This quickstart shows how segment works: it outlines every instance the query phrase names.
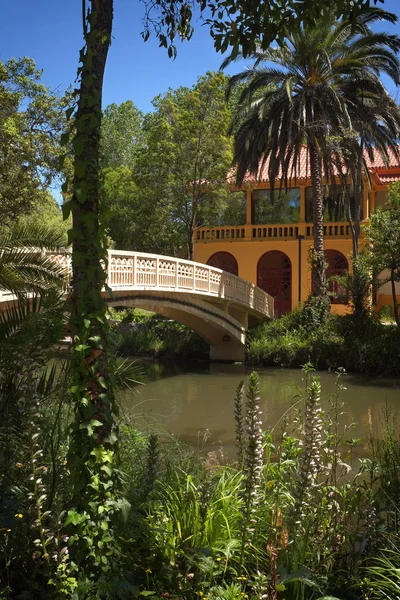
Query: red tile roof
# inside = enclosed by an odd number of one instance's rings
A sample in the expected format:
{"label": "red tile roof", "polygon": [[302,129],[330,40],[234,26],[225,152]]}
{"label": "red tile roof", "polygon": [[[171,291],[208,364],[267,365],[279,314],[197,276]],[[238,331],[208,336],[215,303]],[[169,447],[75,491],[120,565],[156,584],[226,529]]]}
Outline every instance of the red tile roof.
{"label": "red tile roof", "polygon": [[387,185],[400,180],[400,173],[399,173],[395,175],[387,175],[387,176],[380,174],[379,176],[379,180],[381,184],[387,184]]}
{"label": "red tile roof", "polygon": [[[389,183],[400,179],[400,158],[396,156],[394,152],[389,149],[389,161],[387,166],[386,166],[381,152],[375,151],[373,160],[371,161],[366,151],[365,158],[367,166],[371,173],[376,173],[381,183]],[[308,151],[305,145],[300,154],[297,169],[293,169],[293,178],[299,181],[309,179],[310,177],[310,169]],[[268,169],[269,161],[267,160],[264,165],[260,162],[260,168],[257,176],[247,174],[244,179],[243,183],[265,182],[269,181]],[[228,177],[230,181],[234,182],[234,173],[232,170]],[[281,171],[276,179],[279,181],[282,176]]]}

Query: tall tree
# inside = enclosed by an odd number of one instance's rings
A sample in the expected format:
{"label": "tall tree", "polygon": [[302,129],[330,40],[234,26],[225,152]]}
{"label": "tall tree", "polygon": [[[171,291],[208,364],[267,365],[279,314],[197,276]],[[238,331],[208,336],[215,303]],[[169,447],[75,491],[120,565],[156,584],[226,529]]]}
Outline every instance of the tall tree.
{"label": "tall tree", "polygon": [[138,156],[136,168],[138,184],[158,201],[170,206],[171,224],[175,222],[182,231],[188,257],[193,260],[193,233],[195,228],[218,215],[228,195],[226,180],[227,172],[232,158],[231,141],[227,133],[230,119],[230,112],[225,102],[225,90],[227,78],[220,73],[210,74],[199,78],[197,83],[192,89],[181,88],[156,98],[153,103],[156,109],[155,114],[149,118],[145,150]]}
{"label": "tall tree", "polygon": [[[327,139],[344,129],[369,129],[369,145],[374,134],[381,142],[389,130],[393,136],[396,130],[397,117],[391,119],[390,123],[380,124],[379,119],[383,112],[377,110],[378,102],[374,102],[375,110],[362,109],[362,95],[370,97],[371,90],[382,99],[382,86],[379,81],[379,73],[383,72],[398,80],[398,62],[395,52],[400,45],[397,36],[370,33],[369,24],[375,20],[385,18],[395,23],[396,16],[377,9],[371,9],[359,18],[354,26],[346,21],[337,22],[333,13],[326,14],[312,27],[308,25],[289,37],[281,47],[255,52],[253,67],[231,78],[230,89],[246,81],[235,116],[235,142],[234,161],[237,165],[237,182],[241,184],[247,170],[258,176],[261,161],[267,161],[272,194],[276,180],[281,172],[283,185],[287,186],[289,178],[298,176],[300,154],[305,144],[308,150],[313,199],[314,249],[313,256],[313,292],[322,296],[326,294],[326,284],[323,227],[323,197],[322,180],[324,176],[334,184],[335,176],[332,167],[332,152]],[[223,64],[229,64],[231,56]],[[375,123],[369,122],[374,115]],[[349,159],[355,160],[352,152]]]}
{"label": "tall tree", "polygon": [[114,103],[106,107],[103,115],[101,127],[101,166],[104,168],[117,168],[121,166],[133,167],[135,157],[142,138],[142,126],[143,114],[137,108],[132,101],[129,100],[118,105]]}
{"label": "tall tree", "polygon": [[28,211],[43,198],[43,189],[47,189],[59,173],[60,138],[65,125],[65,117],[64,113],[68,99],[66,96],[61,98],[54,94],[40,82],[42,72],[36,68],[35,62],[29,58],[12,59],[4,63],[0,61],[0,206],[3,224]]}
{"label": "tall tree", "polygon": [[[107,571],[113,554],[112,536],[108,530],[110,515],[114,509],[116,476],[114,470],[116,436],[113,421],[114,402],[112,377],[109,370],[108,349],[109,342],[105,300],[101,297],[106,281],[106,229],[100,203],[100,149],[103,79],[111,38],[113,14],[113,0],[92,0],[86,16],[84,1],[83,3],[85,45],[80,54],[81,66],[78,71],[80,79],[74,118],[74,137],[72,144],[74,152],[73,179],[71,199],[63,205],[65,216],[72,212],[73,226],[69,233],[72,244],[72,265],[73,269],[70,323],[73,341],[73,354],[71,368],[73,383],[74,414],[68,460],[73,488],[73,509],[66,522],[72,529],[73,553],[78,563],[94,576],[96,572]],[[68,194],[68,182],[62,190]]]}
{"label": "tall tree", "polygon": [[162,179],[159,184],[156,179],[149,181],[143,187],[136,184],[135,173],[125,166],[121,166],[115,169],[108,168],[103,171],[103,194],[105,207],[108,211],[109,236],[115,244],[118,249],[141,251],[172,255],[176,254],[184,241],[177,225],[172,219],[170,203],[162,195],[158,196],[157,192],[162,186]]}

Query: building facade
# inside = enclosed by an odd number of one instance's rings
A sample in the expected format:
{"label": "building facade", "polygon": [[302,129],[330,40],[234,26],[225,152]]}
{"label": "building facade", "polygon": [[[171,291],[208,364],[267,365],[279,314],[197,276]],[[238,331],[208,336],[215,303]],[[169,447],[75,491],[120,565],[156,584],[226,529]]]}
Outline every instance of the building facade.
{"label": "building facade", "polygon": [[[312,192],[307,153],[304,148],[295,180],[291,180],[286,191],[281,189],[279,178],[275,184],[274,200],[271,199],[267,165],[261,168],[257,178],[247,177],[240,190],[242,205],[242,214],[237,221],[238,225],[226,225],[198,228],[194,236],[194,260],[223,269],[246,279],[268,292],[275,299],[275,314],[281,315],[292,310],[305,301],[311,292],[311,271],[308,259],[309,248],[313,246],[312,203]],[[351,268],[352,240],[350,226],[345,216],[344,195],[339,183],[334,186],[325,185],[324,214],[324,236],[328,278],[335,274],[340,274]],[[361,209],[362,224],[366,224],[371,213],[379,206],[385,206],[388,198],[388,189],[391,183],[400,179],[400,163],[393,154],[387,166],[377,152],[372,163],[366,156],[370,177],[364,181],[364,191]],[[335,284],[331,283],[332,312],[342,314],[350,309],[340,301]],[[377,292],[376,305],[378,311],[384,305],[392,305],[388,283]]]}

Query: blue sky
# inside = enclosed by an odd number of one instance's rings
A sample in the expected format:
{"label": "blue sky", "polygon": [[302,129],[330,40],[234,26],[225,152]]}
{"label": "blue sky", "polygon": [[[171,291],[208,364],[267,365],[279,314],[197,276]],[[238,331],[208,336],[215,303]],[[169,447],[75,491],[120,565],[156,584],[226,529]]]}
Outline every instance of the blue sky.
{"label": "blue sky", "polygon": [[[208,29],[199,22],[195,23],[195,34],[190,42],[178,43],[178,58],[174,61],[168,58],[166,50],[159,47],[154,37],[144,43],[140,35],[145,6],[138,0],[115,0],[115,12],[113,30],[113,40],[109,55],[104,85],[104,107],[112,102],[118,103],[130,99],[143,111],[151,110],[151,101],[157,94],[182,85],[192,86],[198,76],[209,70],[217,70],[222,62],[221,56],[215,52]],[[74,81],[78,64],[78,54],[82,44],[81,0],[62,2],[55,0],[19,0],[19,2],[8,2],[3,6],[0,27],[0,59],[4,61],[13,56],[28,56],[35,59],[38,67],[44,69],[43,82],[52,88],[64,89]]]}
{"label": "blue sky", "polygon": [[[159,47],[154,38],[144,43],[140,35],[145,6],[138,0],[115,0],[115,14],[112,45],[109,56],[104,86],[104,107],[113,102],[119,103],[130,99],[143,111],[151,110],[151,101],[157,94],[181,85],[192,86],[198,76],[209,70],[217,70],[222,61],[221,56],[215,52],[208,29],[199,22],[195,24],[195,34],[190,41],[178,45],[178,58],[174,61],[168,59],[166,50]],[[44,69],[43,82],[53,89],[58,88],[62,91],[75,79],[79,50],[82,46],[81,0],[68,0],[64,3],[57,0],[19,0],[19,2],[3,2],[0,26],[0,59],[4,61],[13,56],[28,56],[35,59],[38,67]],[[400,14],[400,0],[385,0],[384,8]],[[399,26],[393,27],[383,24],[384,29],[400,32]],[[235,72],[239,65],[234,65],[230,72]]]}

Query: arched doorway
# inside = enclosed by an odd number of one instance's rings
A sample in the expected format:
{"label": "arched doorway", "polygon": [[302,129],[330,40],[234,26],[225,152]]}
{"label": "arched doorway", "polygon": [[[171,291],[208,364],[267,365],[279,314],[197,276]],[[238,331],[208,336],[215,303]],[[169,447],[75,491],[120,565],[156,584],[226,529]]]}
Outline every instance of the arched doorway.
{"label": "arched doorway", "polygon": [[222,251],[213,254],[207,261],[207,265],[226,271],[234,275],[238,276],[238,264],[234,256],[228,252]]}
{"label": "arched doorway", "polygon": [[345,256],[340,252],[336,250],[325,250],[325,256],[327,265],[326,275],[328,282],[328,289],[331,294],[330,297],[331,304],[343,304],[343,299],[344,291],[338,283],[334,281],[329,281],[329,278],[335,275],[343,275],[349,268],[348,262]]}
{"label": "arched doorway", "polygon": [[257,285],[269,294],[274,298],[274,310],[276,316],[280,316],[290,311],[292,306],[292,271],[291,262],[288,256],[282,252],[278,251],[270,251],[261,256],[258,262],[257,269]]}

